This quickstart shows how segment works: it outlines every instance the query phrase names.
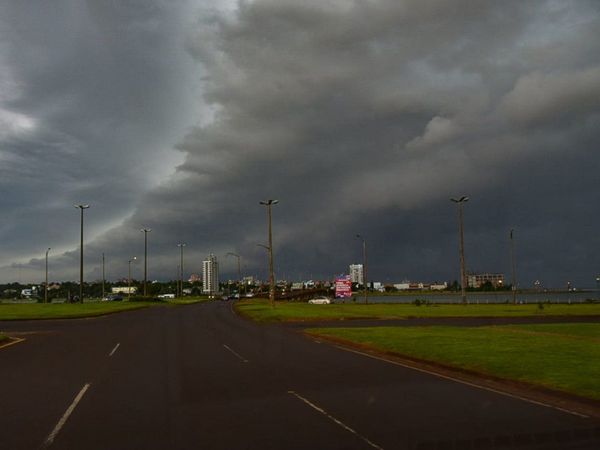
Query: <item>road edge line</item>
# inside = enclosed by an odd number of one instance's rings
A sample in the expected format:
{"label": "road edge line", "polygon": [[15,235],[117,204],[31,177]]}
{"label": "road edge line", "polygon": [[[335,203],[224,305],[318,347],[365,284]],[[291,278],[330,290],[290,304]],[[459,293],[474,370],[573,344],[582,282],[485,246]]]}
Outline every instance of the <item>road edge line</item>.
{"label": "road edge line", "polygon": [[0,349],[6,348],[13,345],[23,342],[27,339],[23,338],[15,338],[9,337],[10,342],[0,345]]}
{"label": "road edge line", "polygon": [[540,401],[527,398],[522,396],[497,389],[468,381],[462,379],[439,373],[383,357],[371,354],[343,346],[334,343],[334,347],[344,351],[361,355],[370,358],[424,373],[472,387],[491,392],[504,396],[520,400],[529,403],[560,411],[572,415],[586,419],[592,418],[588,415]]}

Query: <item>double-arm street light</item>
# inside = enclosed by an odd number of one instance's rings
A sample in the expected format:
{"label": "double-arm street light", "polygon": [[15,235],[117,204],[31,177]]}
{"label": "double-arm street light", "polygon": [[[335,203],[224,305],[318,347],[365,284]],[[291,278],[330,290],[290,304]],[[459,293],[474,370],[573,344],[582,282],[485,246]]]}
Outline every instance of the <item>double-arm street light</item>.
{"label": "double-arm street light", "polygon": [[135,255],[133,258],[128,261],[128,300],[130,300],[131,294],[131,263],[137,259],[137,258]]}
{"label": "double-arm street light", "polygon": [[241,300],[241,287],[242,283],[241,272],[241,265],[240,261],[241,257],[237,254],[232,252],[228,252],[225,256],[232,256],[237,258],[238,276],[238,294]]}
{"label": "double-arm street light", "polygon": [[363,278],[364,294],[365,304],[368,304],[368,294],[367,261],[367,255],[366,242],[365,238],[361,235],[357,233],[356,238],[362,240],[363,252]]}
{"label": "double-arm street light", "polygon": [[152,230],[148,228],[143,228],[139,231],[144,232],[144,274],[143,295],[147,297],[147,236],[148,232],[151,232]]}
{"label": "double-arm street light", "polygon": [[269,254],[269,280],[270,284],[269,295],[269,300],[271,307],[274,307],[275,289],[275,284],[273,268],[273,254],[272,231],[272,218],[271,207],[279,202],[278,200],[271,199],[264,201],[260,201],[260,204],[267,207],[268,221],[268,236],[269,242],[268,246]]}
{"label": "double-arm street light", "polygon": [[80,292],[79,301],[83,304],[83,221],[84,213],[83,215],[84,210],[89,208],[89,205],[85,204],[78,204],[73,207],[79,208],[81,212],[81,217],[80,226],[81,230],[80,237]]}
{"label": "double-arm street light", "polygon": [[45,293],[44,302],[48,304],[48,254],[51,249],[52,248],[48,248],[45,255]]}
{"label": "double-arm street light", "polygon": [[463,215],[463,204],[469,200],[469,197],[463,196],[458,199],[454,198],[449,199],[453,202],[456,203],[458,208],[459,224],[459,234],[460,242],[459,246],[460,260],[461,284],[461,291],[462,303],[465,304],[467,303],[466,298],[466,286],[467,282],[465,268],[464,245]]}
{"label": "double-arm street light", "polygon": [[180,284],[179,295],[181,297],[183,297],[183,290],[184,268],[184,247],[187,245],[184,243],[178,243],[177,245],[180,249],[180,256],[179,277],[179,286]]}

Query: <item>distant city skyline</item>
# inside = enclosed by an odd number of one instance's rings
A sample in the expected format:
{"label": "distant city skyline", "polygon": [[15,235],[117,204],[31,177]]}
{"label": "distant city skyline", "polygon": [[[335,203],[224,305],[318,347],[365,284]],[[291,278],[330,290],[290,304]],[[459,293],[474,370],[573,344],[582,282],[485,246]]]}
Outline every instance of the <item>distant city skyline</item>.
{"label": "distant city skyline", "polygon": [[[512,274],[509,232],[513,230],[518,286],[531,288],[537,279],[546,287],[594,287],[600,268],[599,200],[600,148],[600,2],[569,0],[478,2],[418,0],[357,2],[201,0],[81,3],[61,1],[35,3],[7,0],[0,9],[0,282],[44,280],[47,248],[50,281],[79,280],[79,216],[73,204],[87,204],[84,229],[84,281],[102,279],[101,254],[106,254],[106,279],[126,278],[130,257],[145,255],[142,227],[154,230],[148,238],[148,279],[175,279],[181,259],[177,243],[185,242],[185,273],[201,273],[203,260],[211,251],[220,259],[222,276],[237,279],[236,260],[224,257],[230,251],[242,257],[241,273],[268,280],[268,256],[258,245],[268,242],[263,199],[279,199],[272,221],[275,274],[294,279],[329,279],[363,260],[361,234],[368,244],[368,280],[390,283],[402,280],[447,281],[460,280],[456,208],[448,199],[469,196],[463,210],[466,271]],[[132,264],[132,277],[143,278],[143,264]]]}

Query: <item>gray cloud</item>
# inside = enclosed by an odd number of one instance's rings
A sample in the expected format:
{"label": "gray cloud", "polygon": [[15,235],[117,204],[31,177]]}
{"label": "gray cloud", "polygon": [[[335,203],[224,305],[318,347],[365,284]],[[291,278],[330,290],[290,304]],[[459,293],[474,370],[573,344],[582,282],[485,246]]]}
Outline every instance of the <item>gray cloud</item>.
{"label": "gray cloud", "polygon": [[[266,241],[266,212],[257,204],[260,199],[277,198],[282,202],[274,208],[276,262],[279,275],[327,277],[347,270],[347,265],[361,258],[356,232],[368,236],[373,276],[382,280],[457,278],[456,213],[447,198],[465,193],[472,197],[466,211],[467,264],[471,270],[508,271],[507,230],[517,229],[520,277],[526,285],[538,278],[551,285],[563,285],[568,280],[589,286],[599,267],[599,239],[593,231],[598,195],[600,104],[599,12],[596,2],[513,2],[443,1],[309,2],[256,0],[225,11],[198,9],[195,16],[167,13],[162,8],[95,13],[95,35],[111,35],[110,56],[93,52],[82,60],[125,61],[88,70],[70,53],[65,52],[51,77],[37,91],[25,83],[23,98],[49,109],[48,118],[74,126],[48,126],[48,134],[63,132],[52,142],[69,158],[84,160],[55,173],[73,185],[65,191],[94,195],[104,187],[108,199],[98,205],[96,239],[88,245],[90,258],[104,251],[112,253],[114,273],[123,273],[129,255],[140,254],[141,226],[151,226],[152,272],[158,277],[172,277],[177,263],[176,241],[188,241],[189,270],[199,271],[201,258],[211,251],[221,256],[232,250],[244,255],[245,272],[265,276],[265,253],[257,244]],[[198,123],[175,145],[185,158],[172,175],[152,187],[153,173],[170,165],[163,157],[166,145],[149,145],[167,130],[173,138],[192,122]],[[95,176],[80,182],[74,174],[87,164],[114,170],[104,185]],[[194,86],[187,108],[203,103],[205,116],[183,117],[174,111]],[[23,211],[2,226],[7,237],[26,225]],[[76,93],[66,87],[62,74],[74,72],[85,81]],[[30,139],[24,139],[21,156],[28,162],[41,159]],[[103,93],[100,104],[87,118],[82,107],[95,92]],[[99,218],[120,219],[135,204],[131,216],[102,233],[108,222]],[[31,109],[14,107],[8,112],[42,120]],[[31,133],[16,115],[10,133]],[[129,167],[142,157],[148,161],[138,169],[118,170],[121,165]],[[83,119],[92,124],[82,134],[72,131]],[[116,202],[126,204],[118,214],[107,213]],[[34,67],[12,64],[32,77]],[[177,39],[160,40],[178,27]],[[65,271],[73,262],[66,254],[61,264]],[[88,29],[89,11],[77,29]],[[26,201],[41,193],[36,185]],[[197,65],[181,55],[185,49]],[[10,187],[23,188],[13,177]],[[226,261],[225,273],[235,265]],[[124,196],[123,183],[131,187]]]}

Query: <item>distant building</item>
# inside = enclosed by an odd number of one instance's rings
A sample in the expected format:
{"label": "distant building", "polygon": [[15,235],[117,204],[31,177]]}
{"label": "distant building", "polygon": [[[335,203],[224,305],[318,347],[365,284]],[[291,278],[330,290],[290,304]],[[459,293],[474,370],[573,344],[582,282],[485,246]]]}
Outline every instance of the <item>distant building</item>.
{"label": "distant building", "polygon": [[504,286],[504,274],[498,273],[480,273],[476,274],[467,274],[467,286],[471,288],[479,288],[488,282],[496,288]]}
{"label": "distant building", "polygon": [[349,266],[349,270],[350,278],[352,283],[357,283],[362,285],[364,283],[363,270],[363,265],[361,264],[352,264]]}
{"label": "distant building", "polygon": [[203,293],[207,294],[210,296],[217,294],[219,291],[219,275],[218,264],[217,259],[215,255],[211,253],[207,259],[203,261]]}
{"label": "distant building", "polygon": [[192,274],[191,274],[188,281],[191,283],[199,282],[202,281],[202,277],[199,275],[194,273]]}
{"label": "distant building", "polygon": [[114,294],[135,294],[137,291],[137,287],[133,286],[129,287],[126,286],[122,287],[112,287],[110,291]]}

